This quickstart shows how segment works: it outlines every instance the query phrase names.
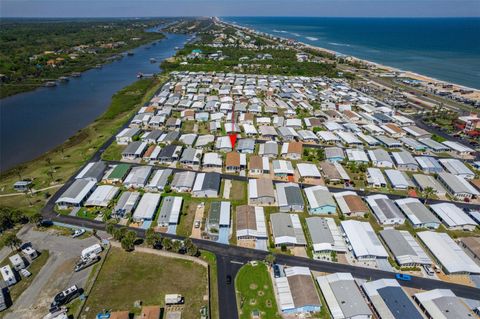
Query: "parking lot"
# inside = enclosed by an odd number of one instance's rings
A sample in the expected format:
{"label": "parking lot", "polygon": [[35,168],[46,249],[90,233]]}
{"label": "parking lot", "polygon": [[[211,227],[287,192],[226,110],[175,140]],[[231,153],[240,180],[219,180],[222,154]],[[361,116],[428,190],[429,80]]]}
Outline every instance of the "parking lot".
{"label": "parking lot", "polygon": [[73,271],[74,266],[80,255],[81,250],[98,242],[95,237],[91,237],[84,239],[75,239],[68,237],[59,235],[49,230],[45,231],[37,231],[29,228],[33,226],[27,226],[19,232],[18,236],[24,243],[31,242],[33,247],[38,251],[49,250],[50,256],[46,263],[30,285],[13,304],[9,311],[5,314],[4,318],[9,319],[29,319],[42,318],[47,314],[51,302],[55,294],[73,285],[83,288],[91,271],[91,267],[78,272]]}

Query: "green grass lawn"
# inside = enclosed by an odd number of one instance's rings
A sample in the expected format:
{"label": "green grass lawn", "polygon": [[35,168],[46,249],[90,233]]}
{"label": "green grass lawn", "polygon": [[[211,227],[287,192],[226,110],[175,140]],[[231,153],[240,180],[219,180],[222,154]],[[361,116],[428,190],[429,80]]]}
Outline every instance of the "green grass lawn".
{"label": "green grass lawn", "polygon": [[237,305],[239,309],[239,314],[241,319],[250,319],[252,311],[257,310],[261,313],[261,318],[282,318],[277,312],[277,306],[275,298],[271,279],[268,273],[267,267],[264,263],[260,262],[255,267],[250,264],[247,264],[240,269],[235,280],[235,285],[237,292]]}
{"label": "green grass lawn", "polygon": [[124,150],[126,146],[124,145],[119,145],[115,142],[113,142],[104,152],[101,156],[103,160],[110,161],[117,161],[121,160],[122,156],[121,155],[122,151]]}
{"label": "green grass lawn", "polygon": [[182,124],[182,129],[181,127],[182,133],[193,133],[193,129],[195,124],[195,121],[191,121],[192,120],[188,121],[184,121]]}
{"label": "green grass lawn", "polygon": [[208,302],[204,300],[204,296],[207,292],[207,273],[205,268],[190,261],[164,257],[156,255],[136,252],[126,252],[118,248],[112,248],[105,262],[89,295],[84,308],[82,315],[92,318],[103,309],[120,310],[127,310],[137,314],[141,311],[134,307],[134,301],[142,300],[143,305],[157,305],[164,306],[164,295],[170,293],[178,293],[185,297],[185,305],[182,318],[198,318],[199,311],[202,306],[206,306]]}
{"label": "green grass lawn", "polygon": [[239,181],[233,180],[230,192],[230,199],[233,201],[241,201],[241,202],[246,204],[247,200],[247,186],[246,182]]}
{"label": "green grass lawn", "polygon": [[82,208],[77,212],[76,216],[79,217],[93,220],[94,219],[98,216],[97,211],[98,210],[91,210],[86,208]]}

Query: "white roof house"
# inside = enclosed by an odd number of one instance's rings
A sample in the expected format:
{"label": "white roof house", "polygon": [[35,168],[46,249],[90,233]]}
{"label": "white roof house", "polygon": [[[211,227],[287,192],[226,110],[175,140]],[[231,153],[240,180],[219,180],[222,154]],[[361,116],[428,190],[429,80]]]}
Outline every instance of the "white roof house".
{"label": "white roof house", "polygon": [[223,151],[228,151],[232,150],[232,145],[229,136],[221,136],[217,138],[216,143],[216,149]]}
{"label": "white roof house", "polygon": [[401,267],[406,266],[431,265],[432,261],[411,234],[406,230],[401,231],[390,228],[380,231],[380,235],[388,248],[397,262]]}
{"label": "white roof house", "polygon": [[464,178],[453,174],[443,172],[438,174],[438,179],[441,184],[445,187],[450,194],[459,199],[469,198],[480,195],[480,192]]}
{"label": "white roof house", "polygon": [[305,194],[307,198],[308,204],[309,212],[313,214],[334,214],[336,211],[336,204],[330,192],[327,187],[320,185],[309,187],[304,189]]}
{"label": "white roof house", "polygon": [[463,162],[457,159],[453,159],[452,158],[448,159],[440,159],[438,160],[449,173],[468,179],[472,179],[475,177],[475,173],[470,170]]}
{"label": "white roof house", "polygon": [[85,203],[85,206],[94,206],[107,207],[113,198],[115,198],[119,191],[119,187],[117,187],[110,185],[99,185],[90,196]]}
{"label": "white roof house", "polygon": [[446,233],[440,233],[429,231],[425,231],[421,232],[418,232],[417,235],[433,256],[441,265],[446,274],[480,274],[480,266],[468,256],[462,248],[456,244],[454,240]]}
{"label": "white roof house", "polygon": [[403,198],[395,200],[395,201],[398,206],[406,216],[411,224],[416,228],[431,228],[435,229],[439,227],[441,223],[439,219],[422,203],[416,198]]}
{"label": "white roof house", "polygon": [[152,220],[154,216],[161,198],[160,194],[156,193],[145,193],[142,197],[132,217],[136,221],[143,221],[148,220],[148,221]]}
{"label": "white roof house", "polygon": [[10,286],[16,284],[17,281],[14,273],[9,265],[5,265],[0,268],[0,273],[2,277],[4,282],[5,282],[6,286]]}
{"label": "white roof house", "polygon": [[375,195],[366,196],[366,200],[375,216],[381,225],[397,225],[405,223],[405,218],[398,207],[396,206],[394,201],[387,196],[382,194],[375,194]]}
{"label": "white roof house", "polygon": [[380,148],[378,149],[372,150],[368,150],[368,154],[373,165],[377,167],[383,167],[392,168],[394,165],[393,161],[389,154],[384,150]]}
{"label": "white roof house", "polygon": [[448,229],[459,229],[474,230],[477,224],[474,220],[461,209],[457,206],[451,203],[440,203],[430,205],[430,207],[435,214],[435,215],[439,217]]}
{"label": "white roof house", "polygon": [[360,145],[364,144],[352,133],[343,131],[336,131],[337,136],[341,139],[342,142],[348,145]]}
{"label": "white roof house", "polygon": [[222,167],[222,159],[219,153],[210,152],[204,154],[202,165],[205,167]]}
{"label": "white roof house", "polygon": [[322,140],[326,142],[333,142],[340,141],[340,138],[331,131],[319,131],[318,133],[317,131],[317,136]]}
{"label": "white roof house", "polygon": [[475,150],[471,148],[457,142],[453,141],[443,141],[445,142],[441,142],[455,152],[461,155],[473,153],[475,152]]}
{"label": "white roof house", "polygon": [[309,231],[312,242],[312,245],[314,253],[320,253],[325,252],[329,253],[333,251],[342,252],[346,252],[347,249],[344,241],[341,235],[340,231],[333,218],[314,217],[306,218],[307,227]]}
{"label": "white roof house", "polygon": [[426,314],[429,318],[448,319],[468,319],[473,317],[472,311],[467,308],[466,304],[449,289],[436,289],[427,291],[414,294],[413,298],[424,310]]}
{"label": "white roof house", "polygon": [[314,178],[321,178],[321,176],[320,172],[315,164],[307,163],[299,163],[298,165],[297,163],[297,168],[301,177]]}
{"label": "white roof house", "polygon": [[372,317],[372,313],[364,299],[353,277],[350,273],[334,273],[324,276],[318,276],[316,279],[331,315],[334,319],[357,318],[363,318],[367,319]]}
{"label": "white roof house", "polygon": [[164,198],[163,202],[157,221],[158,226],[165,227],[176,226],[179,220],[180,213],[182,208],[183,198],[179,196],[168,196]]}
{"label": "white roof house", "polygon": [[273,170],[275,175],[293,175],[295,171],[294,170],[292,163],[290,161],[282,160],[273,160],[272,162]]}
{"label": "white roof house", "polygon": [[370,223],[353,220],[341,221],[341,227],[346,237],[348,248],[352,250],[357,259],[366,260],[373,260],[379,258],[387,258],[388,254],[387,252],[376,235]]}
{"label": "white roof house", "polygon": [[276,246],[286,245],[297,246],[306,246],[307,243],[305,237],[301,223],[298,214],[279,213],[275,213],[270,215],[270,219],[274,242]]}
{"label": "white roof house", "polygon": [[140,188],[145,186],[150,175],[152,171],[152,167],[150,166],[135,166],[137,167],[133,167],[127,176],[123,183],[126,187]]}
{"label": "white roof house", "polygon": [[347,149],[346,152],[347,156],[349,161],[359,162],[368,163],[369,161],[367,154],[366,155],[365,151],[358,149]]}
{"label": "white roof house", "polygon": [[250,124],[243,124],[243,129],[245,134],[248,135],[257,135],[258,133],[254,125]]}
{"label": "white roof house", "polygon": [[377,168],[367,168],[367,181],[371,186],[378,187],[383,187],[387,185],[387,182],[381,170]]}
{"label": "white roof house", "polygon": [[80,179],[76,179],[68,189],[57,199],[56,203],[61,207],[76,206],[80,206],[86,198],[92,191],[96,186],[96,182],[92,180]]}
{"label": "white roof house", "polygon": [[384,172],[387,177],[387,178],[392,186],[392,188],[397,189],[405,190],[409,188],[410,187],[414,187],[414,184],[406,173],[398,170],[392,169],[386,169]]}

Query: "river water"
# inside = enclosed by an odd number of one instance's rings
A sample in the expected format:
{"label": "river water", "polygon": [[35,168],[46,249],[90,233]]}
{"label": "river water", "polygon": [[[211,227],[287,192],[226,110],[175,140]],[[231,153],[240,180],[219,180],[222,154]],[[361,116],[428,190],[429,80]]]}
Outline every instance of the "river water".
{"label": "river water", "polygon": [[[163,39],[155,45],[145,45],[132,50],[134,56],[126,56],[121,59],[105,65],[100,69],[94,69],[84,72],[80,78],[70,78],[69,82],[50,88],[40,88],[36,90],[19,94],[0,100],[0,171],[4,171],[18,164],[34,159],[49,150],[59,145],[79,130],[92,122],[107,109],[114,93],[137,80],[136,76],[138,72],[149,73],[155,73],[160,72],[159,65],[161,61],[174,55],[176,47],[182,47],[188,40],[186,35],[166,34],[167,37]],[[155,58],[158,63],[150,63],[150,58]]]}

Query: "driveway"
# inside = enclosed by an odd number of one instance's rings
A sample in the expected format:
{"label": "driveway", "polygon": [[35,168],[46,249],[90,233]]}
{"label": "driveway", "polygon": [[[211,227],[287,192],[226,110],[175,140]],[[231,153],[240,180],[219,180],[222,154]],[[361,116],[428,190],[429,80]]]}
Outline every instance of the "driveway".
{"label": "driveway", "polygon": [[18,299],[14,301],[12,306],[7,314],[6,313],[4,319],[41,318],[48,313],[49,306],[52,300],[54,295],[60,291],[73,285],[83,288],[87,280],[90,273],[91,267],[78,272],[73,272],[73,266],[79,257],[81,250],[98,242],[97,238],[91,237],[82,240],[58,235],[48,231],[34,231],[31,226],[27,226],[19,232],[18,236],[24,243],[31,242],[33,247],[38,251],[47,250],[50,252],[49,258],[28,288],[22,293]]}

